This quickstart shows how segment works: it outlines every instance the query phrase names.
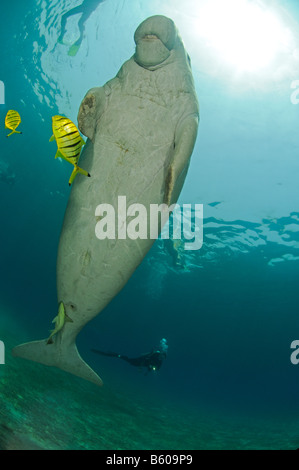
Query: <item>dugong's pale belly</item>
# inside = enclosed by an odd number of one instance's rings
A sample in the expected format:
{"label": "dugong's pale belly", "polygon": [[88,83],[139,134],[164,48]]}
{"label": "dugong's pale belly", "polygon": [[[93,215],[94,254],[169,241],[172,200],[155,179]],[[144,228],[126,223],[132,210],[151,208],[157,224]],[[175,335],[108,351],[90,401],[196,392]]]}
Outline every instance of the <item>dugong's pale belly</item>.
{"label": "dugong's pale belly", "polygon": [[[79,165],[91,174],[91,178],[78,174],[73,185],[61,233],[57,265],[58,315],[55,319],[55,332],[50,338],[23,344],[14,348],[13,355],[59,368],[101,386],[103,381],[81,358],[76,346],[76,337],[85,324],[96,316],[125,285],[154,242],[149,236],[149,229],[143,239],[119,238],[111,239],[98,240],[96,230],[107,217],[96,209],[103,203],[118,212],[118,197],[125,196],[127,208],[135,203],[141,204],[145,213],[145,220],[149,226],[150,204],[174,204],[178,198],[186,177],[198,130],[199,110],[192,74],[189,57],[173,21],[161,15],[156,15],[143,21],[135,32],[134,39],[136,46],[134,55],[123,64],[117,75],[103,86],[90,89],[81,103],[78,116],[78,126],[82,133],[90,139],[84,149]],[[136,218],[138,212],[135,217],[128,217],[128,223]],[[113,220],[117,228],[117,220]]]}
{"label": "dugong's pale belly", "polygon": [[142,204],[149,209],[150,204],[162,204],[164,196],[166,173],[173,148],[175,130],[170,113],[167,108],[145,99],[131,96],[124,99],[114,92],[114,101],[109,103],[108,111],[101,117],[97,130],[94,145],[89,140],[80,160],[80,165],[91,174],[91,178],[77,177],[70,198],[66,213],[59,247],[57,272],[58,300],[64,302],[67,308],[71,306],[74,311],[80,311],[81,323],[83,314],[87,321],[103,308],[125,284],[155,240],[107,240],[100,240],[96,237],[95,230],[97,220],[95,216],[96,207],[100,204],[111,204],[117,213],[118,196],[127,196],[127,206],[133,203]]}

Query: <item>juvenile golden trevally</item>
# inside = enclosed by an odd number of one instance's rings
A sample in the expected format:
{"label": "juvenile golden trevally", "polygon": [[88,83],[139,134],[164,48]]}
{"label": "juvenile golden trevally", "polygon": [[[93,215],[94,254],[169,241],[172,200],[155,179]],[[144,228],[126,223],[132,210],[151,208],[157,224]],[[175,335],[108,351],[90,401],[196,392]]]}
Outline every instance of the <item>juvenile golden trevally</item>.
{"label": "juvenile golden trevally", "polygon": [[21,119],[20,115],[17,111],[11,110],[9,110],[6,116],[5,121],[5,128],[13,131],[5,137],[8,137],[15,133],[22,134],[22,132],[16,131],[16,129],[19,125],[21,123]]}
{"label": "juvenile golden trevally", "polygon": [[52,119],[52,124],[53,134],[51,138],[50,137],[50,142],[56,140],[58,150],[56,154],[55,158],[61,158],[65,160],[74,165],[74,169],[71,176],[69,182],[70,186],[78,173],[90,177],[89,173],[78,166],[78,163],[81,152],[82,146],[85,145],[85,142],[81,136],[77,128],[73,122],[67,118],[62,116],[54,116]]}
{"label": "juvenile golden trevally", "polygon": [[66,322],[72,322],[72,320],[66,315],[64,303],[62,301],[59,305],[58,315],[55,317],[52,323],[55,323],[55,329],[50,332],[51,333],[49,339],[47,340],[47,344],[53,344],[53,336],[54,336],[60,331],[61,331],[64,326]]}

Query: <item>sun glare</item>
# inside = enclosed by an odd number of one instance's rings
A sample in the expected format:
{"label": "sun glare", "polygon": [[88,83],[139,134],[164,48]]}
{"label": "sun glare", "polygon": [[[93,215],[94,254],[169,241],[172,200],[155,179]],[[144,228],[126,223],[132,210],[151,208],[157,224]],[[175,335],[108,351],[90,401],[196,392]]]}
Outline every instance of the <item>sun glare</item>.
{"label": "sun glare", "polygon": [[263,7],[261,3],[257,3],[249,0],[207,0],[196,14],[196,32],[206,40],[210,46],[214,48],[223,60],[232,64],[240,71],[250,71],[252,72],[270,65],[280,52],[285,50],[290,45],[291,37],[291,32],[271,10]]}

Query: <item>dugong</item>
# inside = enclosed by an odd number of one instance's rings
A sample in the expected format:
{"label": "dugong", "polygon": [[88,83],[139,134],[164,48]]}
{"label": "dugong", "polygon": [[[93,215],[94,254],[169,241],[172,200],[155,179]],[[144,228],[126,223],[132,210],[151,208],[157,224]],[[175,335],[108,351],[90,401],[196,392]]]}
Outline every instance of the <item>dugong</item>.
{"label": "dugong", "polygon": [[50,341],[46,339],[17,346],[13,351],[13,356],[18,356],[50,366],[54,366],[101,386],[103,380],[81,359],[76,346],[76,337],[84,326],[101,312],[126,284],[155,241],[150,237],[135,239],[117,236],[98,239],[95,228],[103,215],[96,212],[100,204],[108,204],[117,210],[119,196],[126,197],[127,204],[142,204],[146,209],[149,218],[151,204],[161,204],[170,205],[176,203],[184,183],[197,135],[199,119],[199,108],[192,75],[190,61],[174,22],[166,17],[158,15],[149,18],[140,24],[135,33],[136,50],[134,56],[124,63],[116,77],[101,87],[91,89],[81,103],[78,116],[79,129],[88,139],[79,163],[90,173],[91,178],[77,177],[72,188],[65,215],[59,243],[57,263],[57,283],[58,303],[64,305],[66,321]]}

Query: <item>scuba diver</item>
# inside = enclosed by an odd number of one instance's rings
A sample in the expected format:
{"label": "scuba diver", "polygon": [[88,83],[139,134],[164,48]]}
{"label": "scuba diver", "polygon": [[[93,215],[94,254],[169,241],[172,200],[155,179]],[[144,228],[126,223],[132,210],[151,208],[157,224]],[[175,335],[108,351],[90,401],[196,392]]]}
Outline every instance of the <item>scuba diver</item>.
{"label": "scuba diver", "polygon": [[147,368],[148,372],[153,371],[159,370],[163,362],[166,357],[168,348],[167,340],[163,338],[160,342],[158,349],[153,349],[150,353],[144,354],[139,357],[135,358],[130,358],[126,356],[117,353],[109,352],[105,352],[93,349],[91,351],[97,354],[112,357],[116,357],[121,359],[136,367],[143,367]]}
{"label": "scuba diver", "polygon": [[62,15],[61,22],[61,32],[58,41],[61,44],[63,44],[63,38],[66,31],[66,26],[68,18],[76,14],[83,14],[79,20],[78,25],[80,32],[80,36],[78,40],[71,46],[68,52],[68,56],[75,56],[79,49],[83,40],[85,28],[85,23],[94,11],[95,11],[99,4],[104,2],[106,0],[84,0],[82,4],[78,6],[73,8],[64,14]]}

